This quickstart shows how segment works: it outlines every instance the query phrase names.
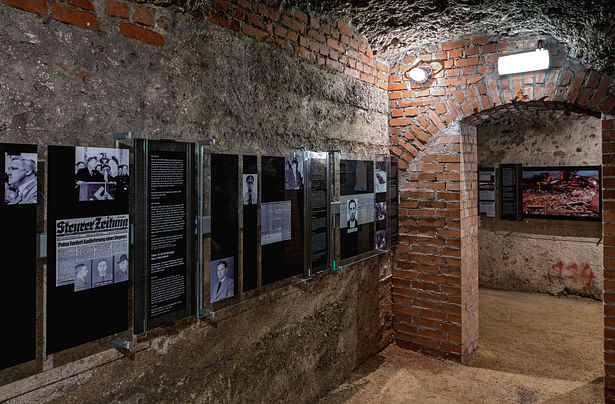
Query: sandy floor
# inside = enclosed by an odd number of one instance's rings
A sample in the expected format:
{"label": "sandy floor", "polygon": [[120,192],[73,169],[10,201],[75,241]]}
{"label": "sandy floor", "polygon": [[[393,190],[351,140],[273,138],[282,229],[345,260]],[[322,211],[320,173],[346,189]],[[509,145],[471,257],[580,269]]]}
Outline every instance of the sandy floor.
{"label": "sandy floor", "polygon": [[582,298],[553,296],[480,289],[480,337],[479,348],[466,366],[425,356],[401,349],[393,344],[357,369],[350,380],[322,399],[322,403],[566,403],[603,403],[602,303]]}

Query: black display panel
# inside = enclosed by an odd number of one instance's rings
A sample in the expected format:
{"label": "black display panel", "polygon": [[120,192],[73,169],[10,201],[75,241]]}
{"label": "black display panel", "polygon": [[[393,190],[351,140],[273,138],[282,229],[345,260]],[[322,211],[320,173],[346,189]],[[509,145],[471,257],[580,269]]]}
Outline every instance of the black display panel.
{"label": "black display panel", "polygon": [[211,159],[211,239],[210,288],[210,304],[219,301],[235,296],[238,290],[238,181],[238,155],[212,154]]}
{"label": "black display panel", "polygon": [[340,255],[342,260],[375,249],[375,244],[374,224],[375,216],[374,171],[374,161],[348,160],[340,160],[340,245]]}
{"label": "black display panel", "polygon": [[517,220],[521,218],[521,165],[515,164],[508,165],[500,165],[500,215],[501,219],[513,220]]}
{"label": "black display panel", "polygon": [[50,146],[48,150],[48,193],[47,228],[48,238],[46,322],[47,353],[53,353],[126,330],[128,326],[129,255],[129,231],[128,200],[129,170],[127,149],[80,147]]}
{"label": "black display panel", "polygon": [[35,359],[36,335],[36,240],[38,177],[37,149],[35,145],[0,144],[0,171],[2,187],[0,189],[0,244],[4,252],[2,259],[3,279],[0,285],[0,301],[4,309],[2,320],[7,327],[0,337],[0,369],[2,369]]}
{"label": "black display panel", "polygon": [[168,324],[191,315],[193,310],[194,244],[194,226],[195,220],[193,212],[194,145],[187,143],[135,139],[135,158],[137,167],[136,206],[136,235],[135,242],[136,258],[135,305],[135,332],[140,333],[146,330]]}
{"label": "black display panel", "polygon": [[388,248],[387,220],[389,203],[387,196],[387,182],[388,173],[386,161],[376,161],[375,166],[375,172],[376,176],[375,181],[375,206],[374,219],[376,227],[374,248],[384,250]]}
{"label": "black display panel", "polygon": [[242,190],[243,199],[243,290],[248,291],[257,288],[257,275],[258,261],[257,252],[258,240],[257,213],[258,191],[257,156],[243,156],[243,163]]}
{"label": "black display panel", "polygon": [[312,153],[310,160],[310,175],[311,187],[310,191],[311,205],[311,272],[319,272],[328,268],[329,258],[329,237],[328,222],[329,218],[328,207],[329,206],[327,169],[328,161],[326,153]]}
{"label": "black display panel", "polygon": [[479,216],[495,217],[496,192],[495,171],[494,167],[478,167],[478,194]]}
{"label": "black display panel", "polygon": [[261,242],[262,284],[264,285],[296,275],[302,274],[304,266],[304,198],[303,175],[303,162],[301,158],[263,156],[261,160],[262,186],[261,209]]}
{"label": "black display panel", "polygon": [[389,202],[388,206],[389,216],[389,247],[396,247],[399,243],[398,219],[399,203],[398,174],[398,157],[391,157],[390,164],[388,187],[389,187]]}

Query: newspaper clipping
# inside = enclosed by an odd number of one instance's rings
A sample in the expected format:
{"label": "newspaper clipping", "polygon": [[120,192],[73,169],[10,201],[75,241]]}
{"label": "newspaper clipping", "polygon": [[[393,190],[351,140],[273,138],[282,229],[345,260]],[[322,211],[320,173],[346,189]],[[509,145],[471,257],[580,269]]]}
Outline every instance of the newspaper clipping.
{"label": "newspaper clipping", "polygon": [[261,245],[271,244],[283,241],[290,240],[292,232],[291,225],[291,201],[281,201],[279,202],[275,202],[263,203],[261,206]]}
{"label": "newspaper clipping", "polygon": [[56,220],[56,286],[74,284],[74,290],[79,291],[124,281],[128,281],[129,225],[129,214]]}

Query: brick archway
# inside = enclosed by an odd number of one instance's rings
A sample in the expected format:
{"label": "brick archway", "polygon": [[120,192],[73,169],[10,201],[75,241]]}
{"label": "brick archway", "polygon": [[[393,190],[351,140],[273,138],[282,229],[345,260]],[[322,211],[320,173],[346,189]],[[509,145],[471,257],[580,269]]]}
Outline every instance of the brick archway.
{"label": "brick archway", "polygon": [[[577,62],[566,57],[562,46],[552,38],[535,36],[493,40],[479,37],[442,44],[439,52],[417,56],[424,62],[443,67],[442,71],[422,85],[418,85],[405,78],[403,73],[416,61],[414,56],[391,68],[389,85],[391,146],[392,153],[399,156],[401,169],[400,244],[396,252],[393,285],[394,338],[400,346],[464,362],[478,345],[478,255],[477,234],[478,228],[476,178],[477,161],[475,124],[504,109],[561,109],[602,117],[603,157],[603,209],[605,336],[605,379],[607,399],[615,397],[615,177],[615,103],[615,89],[612,77],[587,70]],[[499,77],[496,70],[497,58],[501,55],[535,49],[540,39],[551,52],[551,69],[544,71]]]}

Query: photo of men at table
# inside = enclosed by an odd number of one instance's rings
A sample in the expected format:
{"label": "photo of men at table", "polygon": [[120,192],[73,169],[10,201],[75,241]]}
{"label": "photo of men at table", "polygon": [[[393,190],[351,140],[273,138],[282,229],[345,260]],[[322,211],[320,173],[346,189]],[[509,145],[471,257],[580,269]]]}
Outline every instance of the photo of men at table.
{"label": "photo of men at table", "polygon": [[75,147],[75,186],[79,201],[110,200],[119,199],[123,197],[127,197],[129,184],[129,153],[128,149],[124,149],[89,147]]}

